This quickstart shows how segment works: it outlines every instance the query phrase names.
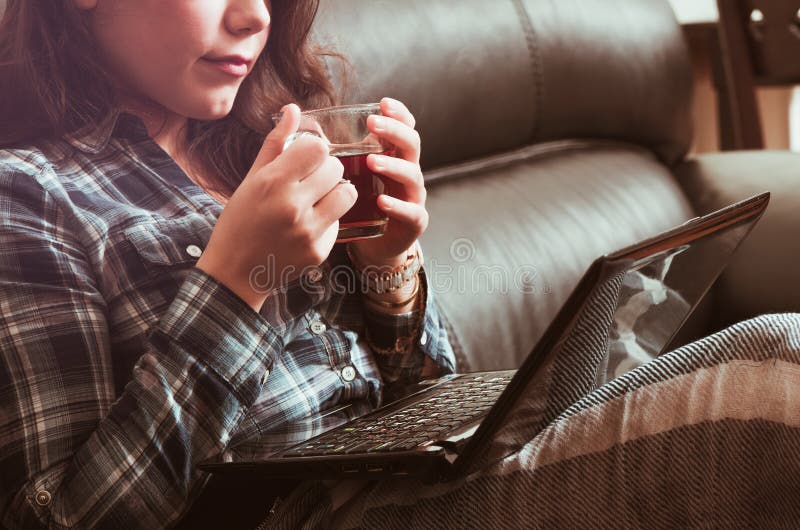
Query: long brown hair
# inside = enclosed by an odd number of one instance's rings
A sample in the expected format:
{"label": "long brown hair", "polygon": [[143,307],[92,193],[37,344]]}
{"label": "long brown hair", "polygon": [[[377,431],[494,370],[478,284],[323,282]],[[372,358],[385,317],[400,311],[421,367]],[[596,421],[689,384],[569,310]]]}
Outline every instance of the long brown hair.
{"label": "long brown hair", "polygon": [[[56,139],[87,126],[96,125],[115,110],[115,96],[110,76],[97,55],[85,13],[73,5],[73,0],[9,0],[0,27],[0,148],[32,143],[42,139]],[[190,155],[204,170],[204,185],[225,195],[232,193],[250,167],[267,131],[272,127],[270,116],[286,103],[294,102],[305,108],[334,103],[334,91],[326,72],[324,56],[337,56],[314,45],[309,38],[311,26],[319,5],[319,0],[272,0],[271,5],[271,25],[269,43],[240,89],[231,113],[223,119],[205,122],[191,120],[189,125]]]}

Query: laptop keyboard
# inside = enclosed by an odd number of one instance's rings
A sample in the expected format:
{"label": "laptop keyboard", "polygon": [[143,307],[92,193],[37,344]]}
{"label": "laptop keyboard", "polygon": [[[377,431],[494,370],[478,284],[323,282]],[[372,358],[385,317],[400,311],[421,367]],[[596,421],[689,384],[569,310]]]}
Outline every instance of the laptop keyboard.
{"label": "laptop keyboard", "polygon": [[485,374],[478,376],[462,376],[446,382],[431,390],[428,397],[382,416],[373,416],[360,419],[320,436],[284,453],[284,457],[310,456],[403,451],[409,450],[480,419],[496,401],[511,379],[512,375],[499,375]]}

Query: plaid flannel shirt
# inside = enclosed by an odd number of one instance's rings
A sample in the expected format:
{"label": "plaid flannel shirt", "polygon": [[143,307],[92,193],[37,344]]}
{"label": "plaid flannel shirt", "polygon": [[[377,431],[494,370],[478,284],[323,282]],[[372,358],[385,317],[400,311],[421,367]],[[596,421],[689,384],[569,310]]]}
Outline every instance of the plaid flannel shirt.
{"label": "plaid flannel shirt", "polygon": [[[357,289],[341,288],[356,278],[340,244],[318,270],[272,293],[258,314],[225,287],[194,266],[223,207],[187,177],[167,154],[149,138],[141,121],[124,113],[93,130],[32,148],[0,151],[0,519],[7,527],[163,527],[178,519],[198,493],[207,477],[195,469],[196,462],[218,454],[231,444],[350,401],[367,399],[377,404],[386,385],[419,379],[426,355],[446,374],[454,370],[454,356],[423,274],[423,309],[404,315],[387,315],[366,309]],[[390,345],[410,336],[408,351],[392,355],[373,354],[369,344]]]}

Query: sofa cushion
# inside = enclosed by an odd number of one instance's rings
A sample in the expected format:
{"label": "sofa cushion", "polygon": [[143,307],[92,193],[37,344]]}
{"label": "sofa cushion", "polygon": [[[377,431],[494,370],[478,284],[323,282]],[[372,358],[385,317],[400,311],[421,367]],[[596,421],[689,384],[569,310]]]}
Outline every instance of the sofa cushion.
{"label": "sofa cushion", "polygon": [[507,155],[428,173],[428,207],[432,224],[422,239],[429,282],[451,324],[471,369],[502,369],[516,367],[543,332],[593,259],[680,223],[694,215],[669,170],[649,152],[635,146],[608,142],[572,142],[546,143]]}
{"label": "sofa cushion", "polygon": [[[423,167],[431,168],[511,150],[538,142],[576,138],[608,138],[643,145],[671,164],[684,155],[691,141],[691,70],[681,31],[666,0],[564,0],[545,2],[538,0],[424,0],[386,1],[340,0],[322,3],[315,30],[316,37],[345,55],[352,62],[345,102],[373,101],[387,95],[405,101],[418,118],[418,128],[424,140]],[[341,69],[331,62],[331,74],[339,81]]]}
{"label": "sofa cushion", "polygon": [[800,252],[800,240],[797,236],[800,226],[800,154],[786,151],[743,151],[703,155],[686,161],[679,169],[678,175],[698,213],[707,213],[731,203],[765,191],[771,191],[770,204],[763,218],[737,252],[717,283],[715,290],[715,329],[764,313],[800,310],[800,297],[797,290],[800,285],[800,268],[796,265]]}

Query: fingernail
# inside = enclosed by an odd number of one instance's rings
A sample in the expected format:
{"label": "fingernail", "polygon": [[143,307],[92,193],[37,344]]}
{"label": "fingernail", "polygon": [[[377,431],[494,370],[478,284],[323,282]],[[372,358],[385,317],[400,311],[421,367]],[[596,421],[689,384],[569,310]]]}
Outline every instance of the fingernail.
{"label": "fingernail", "polygon": [[386,195],[381,195],[381,199],[386,210],[390,210],[394,207],[395,201],[394,199]]}
{"label": "fingernail", "polygon": [[284,119],[286,115],[286,110],[288,106],[289,105],[286,105],[281,108],[279,112],[275,113],[272,115],[273,123],[276,125],[280,124]]}
{"label": "fingernail", "polygon": [[386,122],[384,118],[380,117],[374,117],[373,120],[374,130],[377,131],[381,131],[385,130]]}
{"label": "fingernail", "polygon": [[386,106],[390,110],[394,110],[396,107],[396,102],[394,99],[387,97],[383,97],[382,101]]}
{"label": "fingernail", "polygon": [[377,155],[373,154],[374,155],[369,155],[372,157],[374,170],[377,172],[383,172],[386,168],[385,164],[382,161],[381,155]]}
{"label": "fingernail", "polygon": [[289,109],[292,105],[295,105],[292,103],[290,103],[283,106],[280,111],[281,115],[281,120],[286,117],[286,115]]}

